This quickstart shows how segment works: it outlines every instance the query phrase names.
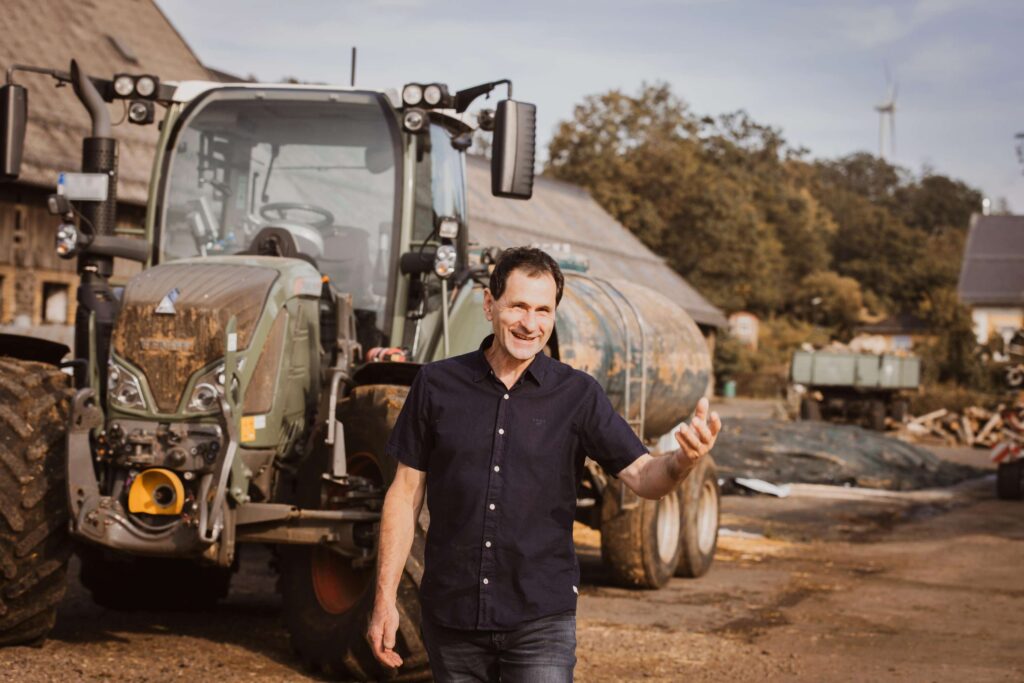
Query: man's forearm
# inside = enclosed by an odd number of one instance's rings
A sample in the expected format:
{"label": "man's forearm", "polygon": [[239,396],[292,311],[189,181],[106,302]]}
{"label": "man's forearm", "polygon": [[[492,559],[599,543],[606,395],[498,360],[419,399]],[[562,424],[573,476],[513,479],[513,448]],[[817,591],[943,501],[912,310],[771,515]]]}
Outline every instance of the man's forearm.
{"label": "man's forearm", "polygon": [[693,461],[678,458],[676,452],[666,454],[654,457],[647,461],[641,471],[635,492],[643,498],[658,499],[672,491],[682,481],[689,475],[695,465]]}
{"label": "man's forearm", "polygon": [[386,495],[381,518],[380,537],[378,547],[378,571],[376,591],[376,598],[394,602],[403,570],[411,548],[420,507],[422,500],[411,500],[391,487]]}

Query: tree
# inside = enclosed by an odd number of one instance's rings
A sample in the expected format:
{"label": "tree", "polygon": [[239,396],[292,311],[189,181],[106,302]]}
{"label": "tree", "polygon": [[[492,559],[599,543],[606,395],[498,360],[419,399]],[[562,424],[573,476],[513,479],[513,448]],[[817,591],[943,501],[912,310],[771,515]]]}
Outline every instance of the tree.
{"label": "tree", "polygon": [[779,129],[756,122],[743,110],[714,117],[698,116],[664,83],[644,84],[634,96],[615,90],[587,97],[570,120],[561,122],[550,144],[546,174],[586,187],[595,200],[718,306],[730,311],[745,309],[763,315],[807,316],[806,303],[817,296],[830,302],[826,320],[844,335],[850,334],[863,303],[868,302],[873,312],[913,312],[929,293],[956,285],[969,218],[980,206],[981,194],[962,182],[927,170],[920,177],[865,152],[830,160],[806,160],[806,150],[790,146]]}
{"label": "tree", "polygon": [[[808,227],[818,209],[796,186],[780,191],[775,175],[787,176],[782,162],[789,154],[779,131],[755,123],[742,111],[715,119],[697,119],[665,84],[644,85],[635,97],[616,91],[589,97],[575,110],[573,120],[561,123],[549,149],[550,161],[544,173],[587,187],[597,202],[699,288],[711,301],[729,310],[774,311],[785,304],[789,250],[795,254],[816,243]],[[768,196],[777,198],[778,209],[769,217],[763,206]],[[773,217],[786,216],[788,232],[778,230]],[[823,252],[802,259],[806,262],[828,259]],[[802,264],[797,270],[807,272],[811,267]]]}
{"label": "tree", "polygon": [[849,339],[860,318],[863,301],[860,284],[854,278],[842,276],[832,271],[818,271],[805,276],[800,283],[800,291],[805,299],[799,309],[804,319],[816,324],[835,327],[841,338]]}
{"label": "tree", "polygon": [[978,347],[969,310],[960,302],[955,287],[944,287],[927,293],[920,302],[919,314],[936,334],[936,342],[925,352],[925,366],[931,366],[940,382],[953,382],[967,386],[980,387],[984,384],[985,373],[977,353]]}

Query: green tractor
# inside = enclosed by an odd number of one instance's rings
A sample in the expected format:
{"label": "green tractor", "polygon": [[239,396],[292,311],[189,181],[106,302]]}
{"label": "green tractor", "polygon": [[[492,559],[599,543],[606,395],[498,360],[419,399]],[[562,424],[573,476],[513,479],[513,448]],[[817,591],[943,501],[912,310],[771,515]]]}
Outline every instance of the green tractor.
{"label": "green tractor", "polygon": [[[70,84],[92,118],[92,135],[84,140],[82,173],[66,173],[48,204],[62,222],[56,242],[59,255],[76,259],[80,276],[73,357],[63,345],[9,335],[0,339],[0,512],[0,645],[45,639],[62,595],[72,540],[82,563],[81,580],[99,603],[116,607],[205,605],[225,595],[241,543],[267,544],[274,549],[287,628],[300,659],[324,673],[372,680],[391,674],[378,666],[362,637],[373,594],[376,533],[383,497],[396,465],[383,457],[383,447],[419,364],[471,348],[454,338],[449,324],[458,311],[475,305],[473,284],[486,278],[486,265],[469,266],[463,153],[478,127],[493,131],[492,192],[499,196],[528,199],[534,182],[535,107],[506,98],[471,120],[465,112],[475,100],[510,81],[498,81],[452,93],[442,84],[408,84],[400,94],[329,86],[163,82],[155,76],[120,74],[110,79],[91,78],[73,62],[69,71],[17,66]],[[114,233],[118,155],[107,104],[123,99],[129,123],[150,124],[157,108],[164,110],[151,180],[144,241]],[[420,638],[417,589],[422,573],[422,532],[407,567],[399,597],[404,614],[397,647],[406,662],[398,678],[415,679],[428,674],[427,658]],[[29,93],[9,78],[0,92],[0,176],[18,177]],[[137,260],[143,269],[122,288],[110,282],[114,257]]]}

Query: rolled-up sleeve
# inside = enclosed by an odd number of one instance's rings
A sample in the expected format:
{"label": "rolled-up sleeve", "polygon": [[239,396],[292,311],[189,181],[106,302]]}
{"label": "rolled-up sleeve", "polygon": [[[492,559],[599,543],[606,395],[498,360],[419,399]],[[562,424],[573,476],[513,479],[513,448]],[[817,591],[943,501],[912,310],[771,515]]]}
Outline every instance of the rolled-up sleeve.
{"label": "rolled-up sleeve", "polygon": [[605,471],[614,476],[641,456],[649,451],[626,421],[616,412],[604,392],[596,381],[592,380],[586,399],[583,404],[578,425],[580,441],[587,455],[598,463]]}
{"label": "rolled-up sleeve", "polygon": [[428,471],[429,457],[433,447],[433,435],[430,416],[430,392],[427,366],[423,366],[417,374],[385,448],[385,454],[416,470]]}

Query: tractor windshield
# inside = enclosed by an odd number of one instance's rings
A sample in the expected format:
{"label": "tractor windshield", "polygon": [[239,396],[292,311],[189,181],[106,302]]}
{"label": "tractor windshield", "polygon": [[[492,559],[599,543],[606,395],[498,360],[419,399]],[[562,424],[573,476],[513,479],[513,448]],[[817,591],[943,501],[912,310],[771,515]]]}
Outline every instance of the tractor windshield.
{"label": "tractor windshield", "polygon": [[236,254],[247,250],[256,234],[265,227],[280,227],[290,232],[300,252],[313,260],[339,291],[353,294],[355,307],[380,330],[387,319],[388,289],[394,264],[398,220],[397,200],[400,181],[397,126],[376,95],[360,93],[231,89],[209,95],[186,115],[169,145],[159,233],[161,261],[198,256]]}

